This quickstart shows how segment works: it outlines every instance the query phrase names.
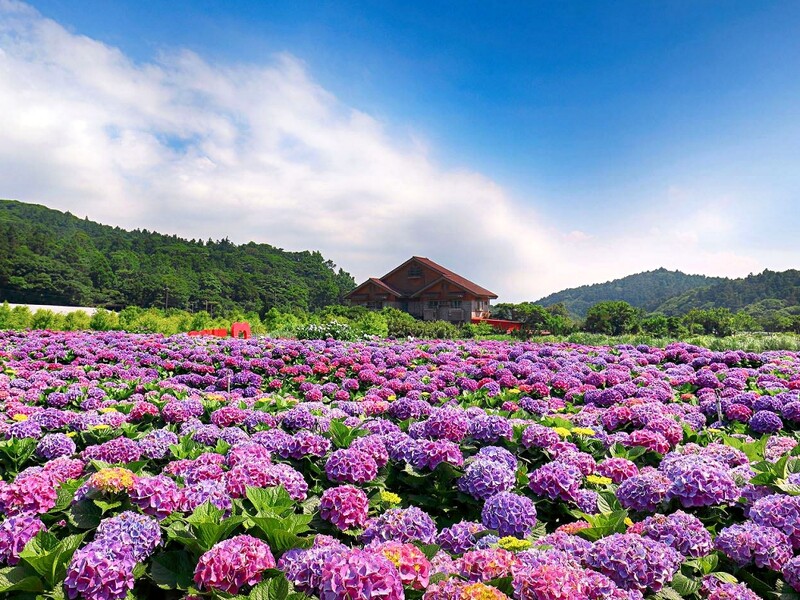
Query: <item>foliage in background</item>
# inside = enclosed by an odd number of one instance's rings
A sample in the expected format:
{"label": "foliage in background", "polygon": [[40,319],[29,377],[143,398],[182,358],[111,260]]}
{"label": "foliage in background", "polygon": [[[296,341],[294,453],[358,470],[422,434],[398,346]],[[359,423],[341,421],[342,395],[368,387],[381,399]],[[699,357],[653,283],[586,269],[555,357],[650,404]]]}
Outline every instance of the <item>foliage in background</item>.
{"label": "foliage in background", "polygon": [[114,307],[118,309],[128,306],[192,309],[207,309],[217,315],[236,310],[263,314],[273,308],[285,311],[294,309],[313,310],[338,303],[355,284],[353,277],[317,252],[289,252],[264,244],[249,243],[238,246],[226,239],[216,241],[188,240],[144,230],[125,231],[36,205],[0,200],[0,297],[13,303]]}
{"label": "foliage in background", "polygon": [[562,303],[574,318],[585,318],[590,307],[602,301],[621,300],[649,312],[655,311],[668,299],[694,289],[727,281],[723,278],[708,277],[701,275],[688,275],[679,271],[671,271],[662,268],[655,270],[636,274],[604,283],[583,286],[563,290],[541,299],[536,303],[546,307]]}

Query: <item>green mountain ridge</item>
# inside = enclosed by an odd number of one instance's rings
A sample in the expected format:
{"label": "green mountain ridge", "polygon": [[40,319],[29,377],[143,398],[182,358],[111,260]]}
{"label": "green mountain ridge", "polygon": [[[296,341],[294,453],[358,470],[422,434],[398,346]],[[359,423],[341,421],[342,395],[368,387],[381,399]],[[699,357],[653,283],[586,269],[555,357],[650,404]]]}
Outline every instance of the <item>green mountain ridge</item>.
{"label": "green mountain ridge", "polygon": [[686,274],[680,271],[670,271],[664,268],[635,274],[603,283],[580,286],[551,294],[537,301],[537,305],[550,306],[562,303],[573,317],[583,318],[590,307],[598,302],[609,301],[624,301],[647,312],[655,311],[671,298],[727,281],[725,278]]}
{"label": "green mountain ridge", "polygon": [[238,245],[226,239],[202,242],[143,230],[130,231],[97,223],[39,205],[10,200],[0,200],[0,301],[25,303],[107,307],[150,306],[200,309],[256,311],[262,314],[271,308],[311,310],[338,303],[355,284],[352,276],[315,251],[289,252],[266,244],[250,243]]}
{"label": "green mountain ridge", "polygon": [[668,315],[683,314],[693,309],[726,308],[734,312],[742,310],[751,314],[772,310],[790,310],[794,307],[800,308],[800,271],[792,269],[782,272],[777,272],[768,270],[742,278],[725,280],[713,285],[694,289],[665,300],[656,310]]}

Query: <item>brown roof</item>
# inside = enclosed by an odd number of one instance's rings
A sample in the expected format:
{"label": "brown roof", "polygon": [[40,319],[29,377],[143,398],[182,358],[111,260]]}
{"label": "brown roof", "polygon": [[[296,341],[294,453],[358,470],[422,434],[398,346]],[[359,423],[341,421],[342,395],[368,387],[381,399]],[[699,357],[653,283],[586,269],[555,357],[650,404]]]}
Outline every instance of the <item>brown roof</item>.
{"label": "brown roof", "polygon": [[421,263],[439,273],[445,278],[463,288],[476,296],[486,296],[492,298],[497,298],[498,296],[492,292],[457,274],[425,257],[415,256],[411,258]]}
{"label": "brown roof", "polygon": [[[409,296],[390,287],[383,280],[403,268],[412,261],[416,261],[426,266],[441,275],[441,279],[439,279],[425,287],[426,288],[442,279],[449,281],[468,292],[479,297],[486,297],[496,299],[498,296],[492,292],[457,274],[425,257],[414,256],[392,270],[379,279],[373,277],[358,286],[344,297],[349,297],[366,284],[371,282],[397,297],[401,298]],[[422,290],[419,290],[410,297],[416,296]]]}
{"label": "brown roof", "polygon": [[369,281],[382,288],[392,294],[398,297],[402,297],[403,295],[402,293],[394,289],[379,279],[374,277],[370,277]]}
{"label": "brown roof", "polygon": [[400,291],[395,290],[379,279],[372,277],[366,281],[359,285],[344,297],[349,297],[354,294],[362,287],[368,283],[372,283],[383,289],[393,295],[398,297],[402,297],[403,295]]}

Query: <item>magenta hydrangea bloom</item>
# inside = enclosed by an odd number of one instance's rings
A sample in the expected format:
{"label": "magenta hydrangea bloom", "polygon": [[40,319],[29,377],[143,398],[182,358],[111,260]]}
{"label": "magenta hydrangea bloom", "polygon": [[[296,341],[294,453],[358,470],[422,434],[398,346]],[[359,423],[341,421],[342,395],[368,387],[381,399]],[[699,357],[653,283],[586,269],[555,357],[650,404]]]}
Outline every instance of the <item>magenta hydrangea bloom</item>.
{"label": "magenta hydrangea bloom", "polygon": [[393,564],[399,573],[402,584],[413,589],[421,590],[428,587],[431,570],[431,564],[422,551],[414,544],[389,541],[370,546],[369,550],[383,555]]}
{"label": "magenta hydrangea bloom", "polygon": [[129,493],[130,502],[144,513],[160,519],[164,519],[180,507],[182,495],[176,483],[171,479],[163,475],[152,477],[142,477],[137,480],[133,488]]}
{"label": "magenta hydrangea bloom", "polygon": [[8,515],[23,514],[41,514],[45,513],[55,506],[57,499],[57,493],[56,489],[58,482],[46,471],[18,475],[15,481],[10,484],[0,481],[0,511]]}
{"label": "magenta hydrangea bloom", "polygon": [[131,554],[118,547],[95,541],[77,550],[73,556],[68,568],[64,584],[68,597],[72,600],[80,597],[86,600],[122,600],[134,586],[134,578],[133,571],[136,563]]}
{"label": "magenta hydrangea bloom", "polygon": [[260,539],[247,535],[239,535],[218,543],[200,557],[194,573],[194,581],[200,590],[214,589],[233,594],[237,593],[246,585],[252,586],[260,582],[263,571],[275,567],[276,563],[269,546]]}
{"label": "magenta hydrangea bloom", "polygon": [[82,454],[82,458],[87,461],[91,459],[111,463],[126,463],[138,461],[142,454],[142,450],[137,442],[126,437],[119,437],[97,445],[87,447]]}
{"label": "magenta hydrangea bloom", "polygon": [[340,530],[363,527],[366,523],[368,518],[369,500],[366,494],[360,489],[350,485],[344,485],[325,490],[320,499],[320,515],[322,519],[330,522]]}
{"label": "magenta hydrangea bloom", "polygon": [[19,553],[27,543],[41,531],[46,528],[39,518],[31,515],[18,515],[9,517],[0,523],[0,564],[15,565],[19,562]]}
{"label": "magenta hydrangea bloom", "polygon": [[620,484],[625,480],[638,474],[639,470],[635,463],[627,459],[619,457],[613,457],[605,460],[597,465],[597,474],[611,479],[613,483]]}
{"label": "magenta hydrangea bloom", "polygon": [[588,598],[588,588],[587,581],[582,570],[574,566],[545,563],[531,568],[520,569],[515,572],[512,581],[514,592],[514,597],[520,600],[580,600]]}
{"label": "magenta hydrangea bloom", "polygon": [[381,554],[355,548],[346,552],[334,554],[323,568],[321,580],[320,600],[351,600],[356,599],[401,600],[405,598],[401,577],[394,565]]}
{"label": "magenta hydrangea bloom", "polygon": [[378,466],[373,457],[364,452],[348,449],[340,449],[332,452],[325,465],[325,473],[330,481],[338,483],[345,483],[362,484],[372,480],[377,476]]}

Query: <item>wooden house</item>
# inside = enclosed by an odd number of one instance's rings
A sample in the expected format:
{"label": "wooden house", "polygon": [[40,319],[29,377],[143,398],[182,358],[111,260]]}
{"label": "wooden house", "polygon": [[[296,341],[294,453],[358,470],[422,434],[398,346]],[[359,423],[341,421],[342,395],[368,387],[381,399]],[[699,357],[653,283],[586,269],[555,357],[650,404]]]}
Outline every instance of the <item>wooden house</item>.
{"label": "wooden house", "polygon": [[369,279],[357,287],[345,297],[350,304],[364,306],[374,309],[393,307],[424,320],[442,320],[454,323],[467,323],[489,318],[489,300],[498,298],[496,294],[474,283],[427,258],[414,256],[382,277]]}

